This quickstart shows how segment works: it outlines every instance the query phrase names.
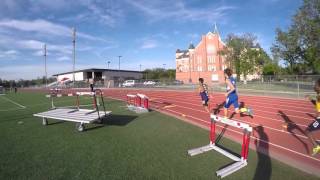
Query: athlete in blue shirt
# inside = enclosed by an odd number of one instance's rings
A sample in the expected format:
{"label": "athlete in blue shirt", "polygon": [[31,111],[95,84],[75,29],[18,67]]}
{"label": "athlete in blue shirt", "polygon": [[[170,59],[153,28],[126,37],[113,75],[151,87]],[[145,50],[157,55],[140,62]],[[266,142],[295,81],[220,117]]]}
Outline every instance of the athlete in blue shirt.
{"label": "athlete in blue shirt", "polygon": [[236,89],[236,80],[232,75],[232,70],[228,68],[224,70],[224,73],[226,81],[226,89],[227,91],[225,95],[226,97],[226,99],[224,107],[224,115],[226,119],[228,116],[228,108],[233,104],[235,111],[235,113],[246,113],[250,116],[252,116],[252,110],[249,108],[242,107],[239,111],[239,108],[238,97]]}

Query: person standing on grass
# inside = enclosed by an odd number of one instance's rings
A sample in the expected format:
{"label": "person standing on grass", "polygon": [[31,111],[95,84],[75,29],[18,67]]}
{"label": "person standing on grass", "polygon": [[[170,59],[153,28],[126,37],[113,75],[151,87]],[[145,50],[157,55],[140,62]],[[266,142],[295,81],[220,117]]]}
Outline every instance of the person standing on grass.
{"label": "person standing on grass", "polygon": [[204,79],[203,78],[199,78],[199,85],[198,89],[202,102],[203,106],[207,112],[210,112],[208,106],[209,99],[208,88],[207,84],[204,83]]}
{"label": "person standing on grass", "polygon": [[306,130],[306,134],[313,145],[314,146],[312,150],[313,150],[312,156],[313,155],[317,155],[315,154],[320,153],[320,146],[319,142],[316,141],[312,134],[314,131],[319,130],[320,130],[320,77],[316,82],[314,88],[314,92],[315,90],[316,94],[315,98],[311,97],[312,96],[307,96],[315,106],[316,110],[316,119],[310,124],[308,126]]}
{"label": "person standing on grass", "polygon": [[236,80],[232,75],[232,70],[229,68],[228,68],[224,70],[224,71],[226,86],[226,90],[227,92],[225,93],[226,99],[224,106],[224,117],[227,118],[228,118],[228,111],[229,107],[233,104],[235,111],[235,113],[245,113],[251,116],[253,115],[252,110],[249,108],[242,107],[239,111],[239,108],[238,97],[236,89]]}
{"label": "person standing on grass", "polygon": [[93,92],[94,92],[94,79],[93,78],[89,80],[90,86],[89,84],[90,88],[90,91]]}

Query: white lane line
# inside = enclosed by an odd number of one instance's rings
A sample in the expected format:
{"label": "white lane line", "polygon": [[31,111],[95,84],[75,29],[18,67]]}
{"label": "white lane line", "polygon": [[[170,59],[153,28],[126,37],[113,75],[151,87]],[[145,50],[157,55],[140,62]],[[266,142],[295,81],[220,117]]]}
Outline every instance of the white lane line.
{"label": "white lane line", "polygon": [[3,96],[0,96],[2,98],[18,106],[22,108],[26,108],[26,107],[12,100],[10,100],[10,99]]}

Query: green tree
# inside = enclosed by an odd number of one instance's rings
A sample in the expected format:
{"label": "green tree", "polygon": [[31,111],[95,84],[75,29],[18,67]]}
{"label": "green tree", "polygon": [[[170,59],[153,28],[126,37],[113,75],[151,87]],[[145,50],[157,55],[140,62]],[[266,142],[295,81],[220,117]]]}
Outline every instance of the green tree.
{"label": "green tree", "polygon": [[297,12],[293,17],[292,24],[289,28],[287,32],[276,28],[276,41],[272,48],[272,52],[277,55],[286,62],[289,67],[289,73],[297,74],[301,73],[305,73],[310,71],[319,74],[320,72],[320,0],[304,0],[304,2]]}
{"label": "green tree", "polygon": [[227,64],[234,70],[237,75],[237,78],[239,81],[240,75],[243,75],[246,80],[247,75],[256,72],[260,72],[260,70],[267,60],[271,60],[270,59],[263,49],[260,46],[257,42],[257,37],[252,34],[248,33],[240,36],[232,34],[228,35],[226,41],[226,48],[219,52],[220,54],[225,56]]}
{"label": "green tree", "polygon": [[146,79],[163,80],[174,80],[175,78],[175,73],[176,73],[175,69],[166,69],[168,70],[161,68],[156,68],[152,69],[146,69],[143,73],[143,78]]}
{"label": "green tree", "polygon": [[291,30],[288,32],[284,32],[280,29],[276,29],[276,42],[271,49],[272,53],[276,56],[280,57],[281,58],[285,61],[285,63],[289,68],[289,72],[290,74],[294,73],[294,70],[298,63],[301,62],[301,49],[298,45],[299,38],[297,32]]}

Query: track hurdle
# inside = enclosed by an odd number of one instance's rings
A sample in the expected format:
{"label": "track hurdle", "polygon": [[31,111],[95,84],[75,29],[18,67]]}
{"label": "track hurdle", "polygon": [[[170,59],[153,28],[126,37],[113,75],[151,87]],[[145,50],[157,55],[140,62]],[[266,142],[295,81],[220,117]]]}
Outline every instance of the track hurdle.
{"label": "track hurdle", "polygon": [[[221,169],[217,171],[216,170],[216,175],[221,178],[223,178],[235,172],[244,167],[248,164],[247,160],[249,148],[250,140],[250,135],[252,131],[252,127],[245,123],[239,122],[238,122],[234,120],[223,118],[213,114],[210,115],[211,120],[210,129],[210,142],[208,145],[193,149],[187,151],[189,156],[193,156],[212,150],[214,150],[231,159],[236,162],[232,164]],[[237,156],[215,145],[215,140],[216,124],[217,122],[237,128],[242,129],[243,131],[242,148],[240,157]]]}
{"label": "track hurdle", "polygon": [[135,94],[127,94],[127,105],[128,109],[137,113],[142,113],[149,112],[149,99],[146,95],[137,93],[139,94],[133,95]]}
{"label": "track hurdle", "polygon": [[[51,107],[52,109],[56,108],[56,107],[54,103],[54,98],[58,98],[67,96],[70,97],[77,96],[75,106],[77,106],[79,110],[79,106],[84,106],[79,104],[79,96],[87,96],[92,97],[92,104],[93,108],[97,108],[95,107],[96,105],[100,106],[100,102],[99,98],[95,98],[96,94],[95,92],[70,92],[72,93],[64,91],[61,89],[51,89],[50,92],[50,94],[47,94],[46,97],[51,99]],[[97,89],[97,93],[100,95],[103,95],[103,93],[101,90]],[[86,104],[85,106],[87,106]]]}
{"label": "track hurdle", "polygon": [[127,94],[126,99],[128,109],[132,111],[135,111],[136,104],[136,100],[137,96],[133,94]]}
{"label": "track hurdle", "polygon": [[138,113],[142,113],[149,112],[149,99],[146,95],[142,94],[139,94],[138,92],[137,97],[139,99],[140,105],[139,103],[136,111]]}

